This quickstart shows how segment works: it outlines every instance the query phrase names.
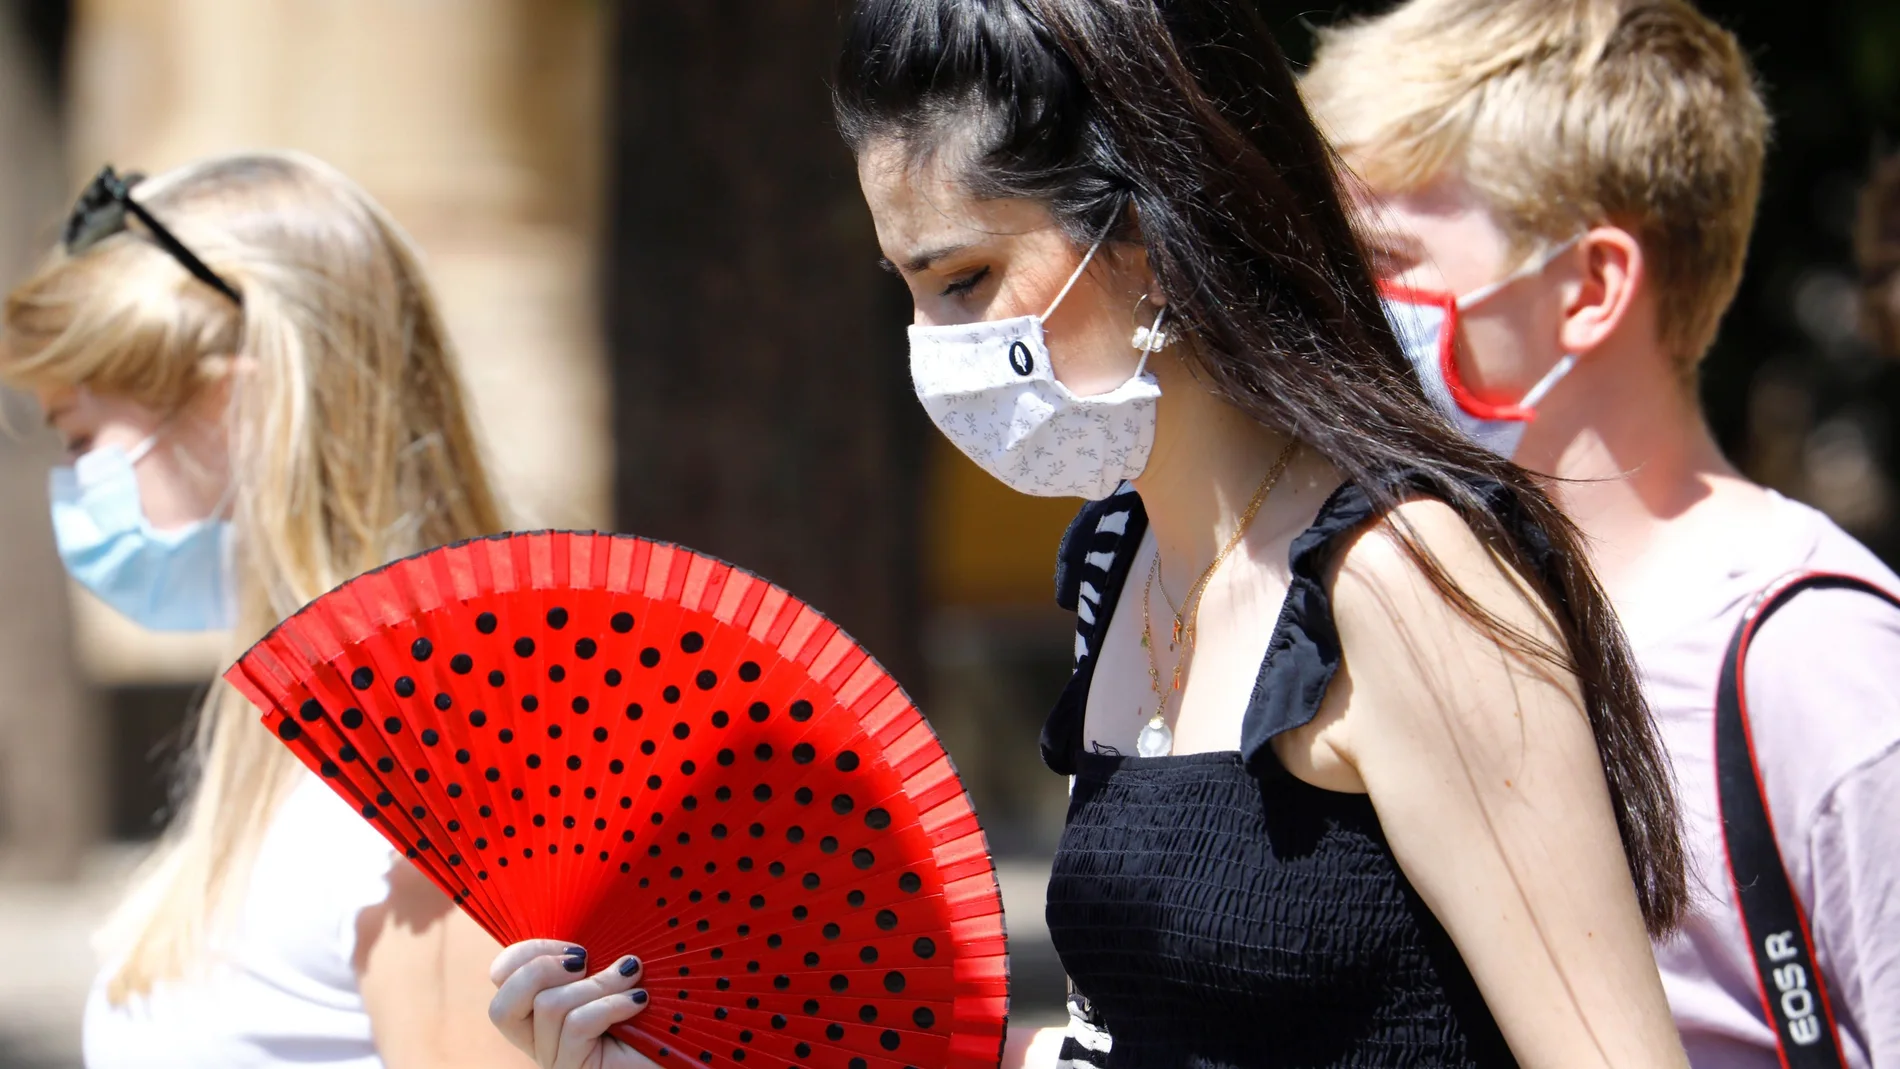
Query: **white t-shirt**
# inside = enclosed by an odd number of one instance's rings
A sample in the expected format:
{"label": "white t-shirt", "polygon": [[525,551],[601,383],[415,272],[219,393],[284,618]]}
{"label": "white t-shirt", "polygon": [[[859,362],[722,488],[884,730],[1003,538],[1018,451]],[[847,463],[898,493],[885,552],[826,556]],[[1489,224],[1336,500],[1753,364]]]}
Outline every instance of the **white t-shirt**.
{"label": "white t-shirt", "polygon": [[159,985],[151,994],[115,1008],[105,1000],[106,972],[94,983],[84,1017],[84,1060],[88,1069],[257,1069],[295,1065],[358,1069],[382,1069],[353,966],[358,914],[388,897],[388,874],[396,857],[386,841],[313,775],[307,774],[285,801],[266,834],[249,881],[237,926],[202,978]]}
{"label": "white t-shirt", "polygon": [[[1781,853],[1815,936],[1817,962],[1829,984],[1843,1053],[1854,1069],[1900,1067],[1900,611],[1866,594],[1831,590],[1803,592],[1770,618],[1753,640],[1746,680],[1753,740]],[[1764,1019],[1756,975],[1726,869],[1714,769],[1713,704],[1720,664],[1741,614],[1754,595],[1781,575],[1798,570],[1845,571],[1900,595],[1900,579],[1821,513],[1776,495],[1772,522],[1734,532],[1726,544],[1709,547],[1708,568],[1682,574],[1619,610],[1677,778],[1691,872],[1692,909],[1683,928],[1656,948],[1665,986],[1694,1069],[1778,1069],[1774,1034]]]}

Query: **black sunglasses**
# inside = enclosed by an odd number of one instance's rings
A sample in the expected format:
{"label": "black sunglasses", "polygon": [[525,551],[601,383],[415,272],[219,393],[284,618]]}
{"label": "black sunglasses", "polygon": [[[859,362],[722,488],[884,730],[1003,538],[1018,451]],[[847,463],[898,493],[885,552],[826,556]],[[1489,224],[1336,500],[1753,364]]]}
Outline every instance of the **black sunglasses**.
{"label": "black sunglasses", "polygon": [[107,238],[127,230],[127,212],[136,216],[160,246],[194,276],[240,305],[244,302],[239,292],[210,268],[130,196],[129,189],[144,177],[133,172],[121,178],[108,163],[82,193],[73,208],[64,228],[63,245],[69,255],[79,255]]}

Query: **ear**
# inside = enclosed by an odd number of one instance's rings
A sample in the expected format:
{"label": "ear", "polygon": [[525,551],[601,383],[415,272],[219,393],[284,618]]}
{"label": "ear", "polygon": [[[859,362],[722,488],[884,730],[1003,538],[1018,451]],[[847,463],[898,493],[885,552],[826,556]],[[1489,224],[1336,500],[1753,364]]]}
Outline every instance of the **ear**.
{"label": "ear", "polygon": [[1631,317],[1639,297],[1647,286],[1646,260],[1639,240],[1627,230],[1609,224],[1586,231],[1567,258],[1574,265],[1575,275],[1563,284],[1564,306],[1559,338],[1564,352],[1586,355],[1612,337]]}
{"label": "ear", "polygon": [[1149,258],[1138,206],[1131,203],[1127,208],[1127,220],[1135,230],[1134,240],[1125,245],[1116,247],[1118,259],[1122,261],[1126,279],[1135,284],[1135,292],[1144,294],[1146,302],[1156,308],[1167,307],[1168,300],[1153,272]]}

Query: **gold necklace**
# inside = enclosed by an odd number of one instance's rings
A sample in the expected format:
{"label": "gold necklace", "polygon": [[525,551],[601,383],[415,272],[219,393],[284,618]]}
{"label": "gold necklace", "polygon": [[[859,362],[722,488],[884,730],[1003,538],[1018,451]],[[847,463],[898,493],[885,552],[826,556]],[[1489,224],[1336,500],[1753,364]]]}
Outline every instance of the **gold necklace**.
{"label": "gold necklace", "polygon": [[1192,586],[1177,610],[1168,598],[1164,584],[1160,583],[1163,595],[1174,615],[1171,650],[1185,639],[1190,649],[1194,642],[1199,600],[1213,576],[1227,557],[1238,546],[1265,500],[1286,470],[1297,448],[1297,440],[1286,445],[1244,509],[1237,527],[1225,545]]}
{"label": "gold necklace", "polygon": [[1157,700],[1156,709],[1138,733],[1136,744],[1138,756],[1166,756],[1172,749],[1172,733],[1165,716],[1170,696],[1180,693],[1185,663],[1193,649],[1197,634],[1198,608],[1210,580],[1234,549],[1238,547],[1266,499],[1283,475],[1297,449],[1298,441],[1289,441],[1249,502],[1235,530],[1209,566],[1203,571],[1175,614],[1170,650],[1175,651],[1185,641],[1185,648],[1178,649],[1168,689],[1164,690],[1153,640],[1151,621],[1151,592],[1159,581],[1160,553],[1157,545],[1144,589],[1142,606],[1143,626],[1141,644],[1147,654],[1151,687]]}

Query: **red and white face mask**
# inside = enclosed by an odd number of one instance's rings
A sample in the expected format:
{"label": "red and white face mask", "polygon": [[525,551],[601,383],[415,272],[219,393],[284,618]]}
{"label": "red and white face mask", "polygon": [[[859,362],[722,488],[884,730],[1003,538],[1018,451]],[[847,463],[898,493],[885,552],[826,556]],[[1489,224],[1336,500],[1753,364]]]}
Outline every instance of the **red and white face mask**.
{"label": "red and white face mask", "polygon": [[1508,460],[1515,455],[1538,403],[1576,366],[1578,354],[1567,354],[1515,404],[1486,401],[1471,391],[1463,381],[1456,363],[1456,340],[1461,315],[1513,283],[1541,272],[1558,256],[1580,240],[1581,234],[1555,247],[1505,278],[1460,296],[1449,292],[1424,290],[1383,282],[1379,286],[1387,316],[1430,401],[1466,436]]}

